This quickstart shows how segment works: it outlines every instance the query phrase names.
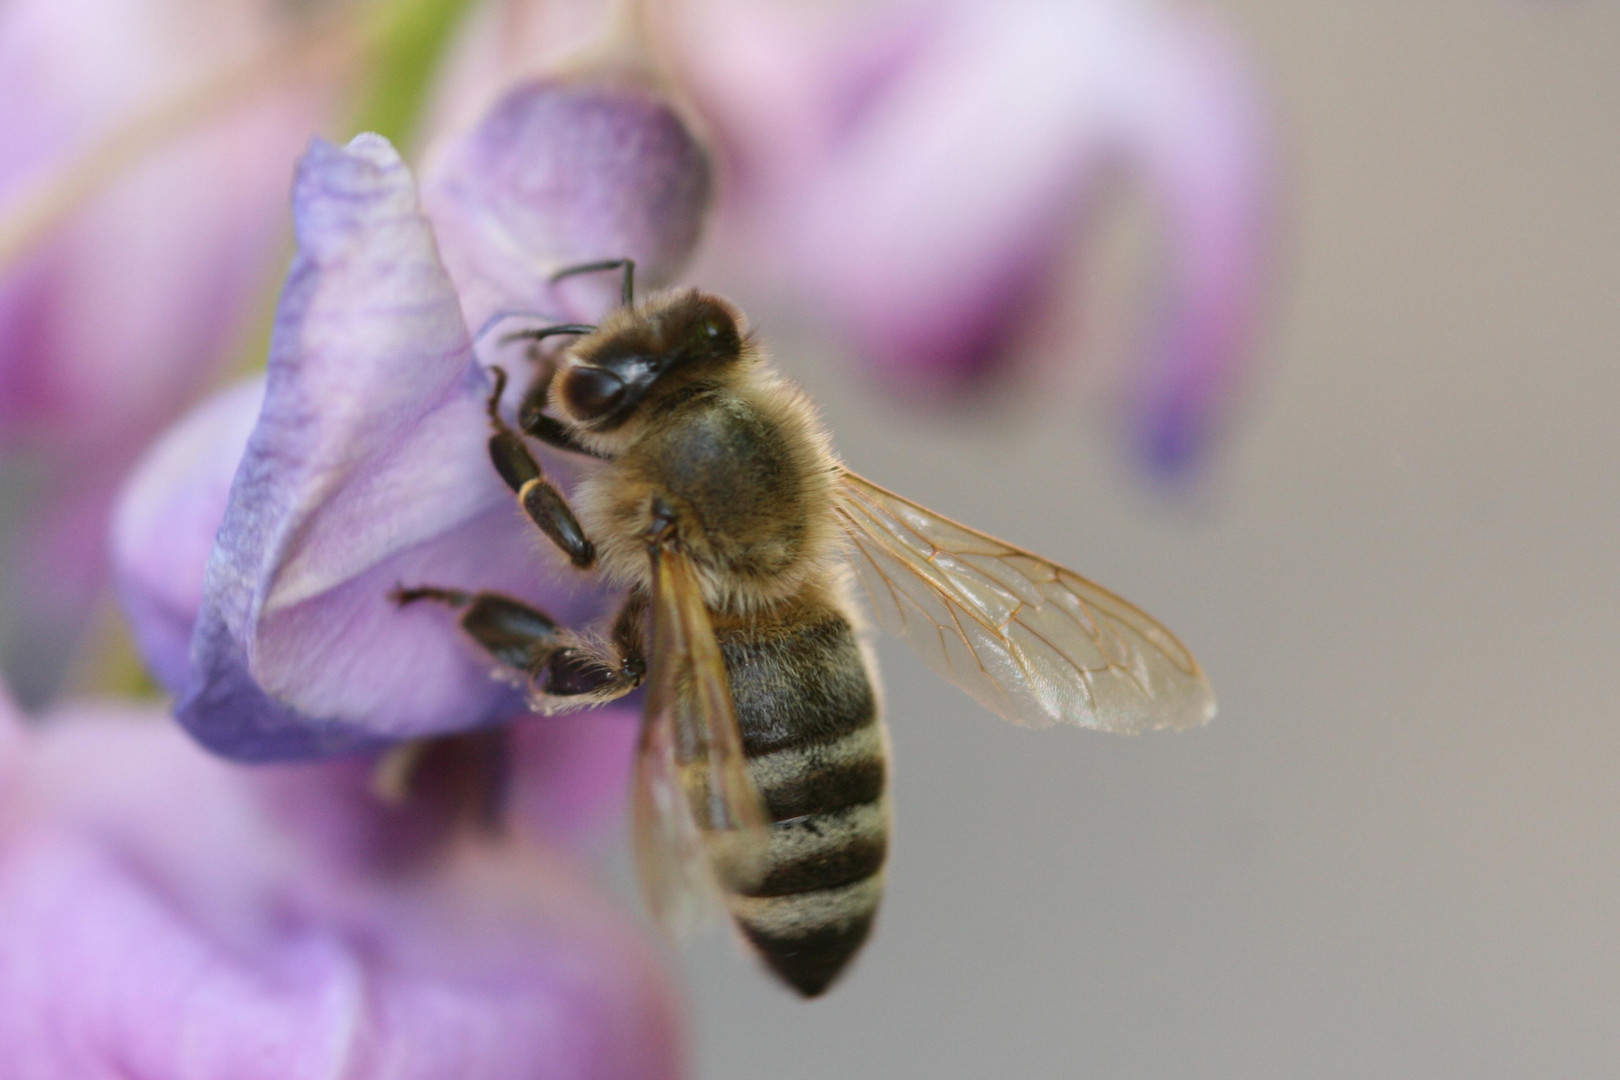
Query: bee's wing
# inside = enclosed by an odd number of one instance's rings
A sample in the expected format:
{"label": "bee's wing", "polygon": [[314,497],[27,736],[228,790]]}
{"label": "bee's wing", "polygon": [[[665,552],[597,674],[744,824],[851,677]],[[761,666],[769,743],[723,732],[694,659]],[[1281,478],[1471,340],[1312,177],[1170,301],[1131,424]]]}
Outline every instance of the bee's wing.
{"label": "bee's wing", "polygon": [[707,865],[700,836],[680,784],[674,757],[674,720],[670,710],[654,711],[650,693],[634,773],[632,800],[632,824],[637,875],[653,919],[672,940],[682,940],[700,927],[717,908],[720,900]]}
{"label": "bee's wing", "polygon": [[1197,662],[1171,633],[1132,604],[1063,567],[951,521],[844,470],[839,509],[852,544],[852,562],[882,628],[906,639],[931,666],[994,712],[1013,723],[1040,728],[1059,722],[1117,732],[1190,727],[1208,721],[1216,711],[1213,693]]}
{"label": "bee's wing", "polygon": [[653,627],[651,671],[636,772],[633,812],[639,878],[656,918],[676,937],[695,927],[716,895],[716,878],[736,889],[756,880],[763,871],[770,824],[761,798],[748,771],[724,663],[692,566],[676,548],[653,548]]}

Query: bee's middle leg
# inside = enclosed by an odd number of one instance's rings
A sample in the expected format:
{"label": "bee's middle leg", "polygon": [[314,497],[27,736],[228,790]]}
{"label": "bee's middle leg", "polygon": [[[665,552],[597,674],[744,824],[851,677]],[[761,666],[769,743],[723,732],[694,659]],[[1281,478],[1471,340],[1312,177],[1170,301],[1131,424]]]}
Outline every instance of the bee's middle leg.
{"label": "bee's middle leg", "polygon": [[502,665],[527,675],[535,692],[546,697],[577,698],[602,702],[620,697],[639,686],[645,675],[642,629],[644,602],[634,597],[618,612],[607,645],[598,644],[560,626],[548,615],[513,598],[490,592],[470,592],[426,586],[395,589],[391,598],[401,606],[425,600],[440,603],[460,611],[460,623],[470,636]]}

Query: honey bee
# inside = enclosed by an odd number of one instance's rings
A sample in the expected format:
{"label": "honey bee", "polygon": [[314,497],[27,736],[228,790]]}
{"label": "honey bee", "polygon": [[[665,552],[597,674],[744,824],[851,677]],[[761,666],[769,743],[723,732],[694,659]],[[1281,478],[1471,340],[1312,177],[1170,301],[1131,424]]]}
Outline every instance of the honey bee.
{"label": "honey bee", "polygon": [[[858,581],[880,626],[907,640],[943,675],[1008,721],[1038,728],[1061,723],[1121,732],[1196,726],[1214,715],[1214,697],[1196,661],[1173,635],[1133,605],[1052,562],[946,519],[847,470],[837,459],[809,401],[773,370],[732,304],[698,290],[666,291],[636,301],[630,260],[610,260],[562,272],[622,270],[622,303],[599,326],[568,324],[521,332],[508,339],[576,335],[574,343],[538,372],[511,427],[499,412],[506,379],[498,367],[489,404],[491,458],[526,514],[578,567],[599,571],[627,597],[603,636],[579,632],[512,598],[431,587],[400,589],[397,602],[439,601],[460,611],[460,624],[545,711],[612,700],[648,684],[632,791],[638,874],[655,917],[678,933],[718,899],[773,972],[806,998],[825,992],[868,937],[882,894],[889,829],[887,742],[874,669],[852,590]],[[547,479],[524,437],[595,460],[568,499]]]}

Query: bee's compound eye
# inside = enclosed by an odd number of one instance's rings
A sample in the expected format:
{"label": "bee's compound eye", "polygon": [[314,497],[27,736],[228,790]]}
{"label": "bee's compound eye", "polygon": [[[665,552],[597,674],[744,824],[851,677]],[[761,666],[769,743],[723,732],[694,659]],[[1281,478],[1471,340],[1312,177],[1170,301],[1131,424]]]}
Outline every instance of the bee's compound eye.
{"label": "bee's compound eye", "polygon": [[596,366],[580,366],[570,369],[565,375],[561,391],[569,412],[581,419],[593,419],[608,413],[622,400],[626,388],[624,382],[612,372]]}

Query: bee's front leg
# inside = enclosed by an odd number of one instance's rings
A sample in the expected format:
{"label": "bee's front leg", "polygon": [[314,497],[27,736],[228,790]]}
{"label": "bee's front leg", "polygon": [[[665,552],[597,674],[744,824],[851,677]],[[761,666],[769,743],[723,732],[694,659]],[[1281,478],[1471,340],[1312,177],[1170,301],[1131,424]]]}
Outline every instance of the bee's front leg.
{"label": "bee's front leg", "polygon": [[500,475],[516,494],[520,504],[531,520],[566,553],[575,566],[587,569],[595,564],[595,547],[585,536],[577,518],[560,492],[544,476],[539,464],[519,434],[511,429],[499,415],[498,405],[506,384],[505,371],[494,367],[495,385],[488,404],[488,412],[494,431],[488,443],[491,459]]}

